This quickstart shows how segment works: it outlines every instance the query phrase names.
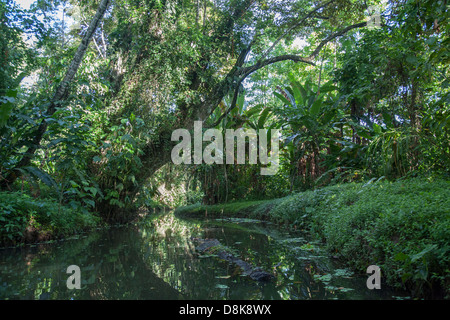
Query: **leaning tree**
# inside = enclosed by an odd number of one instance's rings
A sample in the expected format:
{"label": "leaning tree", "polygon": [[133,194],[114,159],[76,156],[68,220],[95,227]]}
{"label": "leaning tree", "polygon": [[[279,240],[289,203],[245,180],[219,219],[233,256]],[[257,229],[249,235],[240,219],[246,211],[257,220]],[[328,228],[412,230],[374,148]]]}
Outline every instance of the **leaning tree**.
{"label": "leaning tree", "polygon": [[[98,199],[96,206],[107,218],[115,220],[125,218],[133,205],[133,200],[146,180],[158,169],[169,162],[172,148],[171,133],[176,128],[192,128],[193,121],[203,121],[204,127],[213,126],[235,108],[238,96],[244,82],[261,69],[272,64],[289,61],[314,66],[319,53],[330,42],[350,31],[367,25],[367,7],[380,1],[331,0],[325,1],[295,0],[121,0],[110,1],[102,0],[84,36],[63,80],[55,93],[46,114],[47,119],[58,107],[63,107],[75,75],[94,33],[102,18],[107,19],[111,27],[107,35],[109,69],[98,76],[107,78],[110,89],[103,101],[103,108],[108,111],[108,126],[115,124],[126,126],[121,140],[132,140],[135,153],[125,166],[118,165],[110,155],[118,150],[111,141],[111,135],[105,134],[105,143],[96,154],[92,154],[93,164],[87,170],[104,194],[114,194],[114,200],[107,196]],[[43,119],[37,128],[28,150],[2,183],[11,184],[21,171],[15,170],[30,163],[47,129],[47,123]],[[284,41],[295,38],[308,39],[308,45],[295,52],[284,51],[280,48]],[[209,117],[227,95],[232,101],[214,124]],[[140,125],[134,125],[128,120],[141,119]],[[92,8],[93,1],[82,1]],[[108,17],[103,17],[109,5]],[[100,58],[106,59],[106,54],[102,54]],[[109,128],[105,126],[104,131],[108,133]]]}

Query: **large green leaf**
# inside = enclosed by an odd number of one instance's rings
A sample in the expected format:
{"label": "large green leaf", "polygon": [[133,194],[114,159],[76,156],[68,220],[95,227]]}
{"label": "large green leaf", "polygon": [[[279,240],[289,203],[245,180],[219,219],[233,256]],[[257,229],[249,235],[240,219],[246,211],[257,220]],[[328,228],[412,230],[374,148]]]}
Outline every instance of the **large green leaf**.
{"label": "large green leaf", "polygon": [[261,113],[259,118],[258,121],[258,128],[261,129],[263,128],[266,121],[270,113],[270,109],[269,108],[265,108]]}
{"label": "large green leaf", "polygon": [[36,167],[30,166],[20,169],[18,169],[24,173],[27,173],[40,180],[45,184],[50,187],[54,187],[57,191],[59,189],[57,184],[53,178],[46,172]]}
{"label": "large green leaf", "polygon": [[17,91],[15,90],[9,90],[6,94],[6,96],[4,96],[0,97],[0,128],[4,127],[5,126],[13,108],[14,108],[14,104],[17,96]]}
{"label": "large green leaf", "polygon": [[312,104],[310,110],[310,114],[315,117],[319,114],[321,106],[322,106],[323,102],[321,96],[319,96]]}
{"label": "large green leaf", "polygon": [[252,116],[260,111],[263,106],[262,104],[257,104],[259,105],[254,106],[251,108],[244,111],[244,115],[248,117],[248,118],[252,117]]}
{"label": "large green leaf", "polygon": [[291,102],[285,97],[281,94],[277,92],[274,92],[274,95],[282,101],[285,105],[292,106]]}
{"label": "large green leaf", "polygon": [[300,88],[302,88],[301,84],[297,82],[293,82],[295,83],[292,83],[292,87],[294,95],[295,102],[297,106],[300,106],[304,104],[304,98],[303,96]]}
{"label": "large green leaf", "polygon": [[357,133],[359,136],[369,140],[373,139],[372,138],[368,133],[363,130],[359,130],[358,132],[357,130]]}
{"label": "large green leaf", "polygon": [[4,102],[0,104],[0,128],[4,127],[6,124],[12,110],[14,106],[14,104],[7,100],[4,100],[2,99]]}
{"label": "large green leaf", "polygon": [[336,111],[334,110],[330,110],[328,111],[323,113],[321,120],[322,124],[325,125],[329,124],[332,119],[333,121],[334,115],[335,117]]}

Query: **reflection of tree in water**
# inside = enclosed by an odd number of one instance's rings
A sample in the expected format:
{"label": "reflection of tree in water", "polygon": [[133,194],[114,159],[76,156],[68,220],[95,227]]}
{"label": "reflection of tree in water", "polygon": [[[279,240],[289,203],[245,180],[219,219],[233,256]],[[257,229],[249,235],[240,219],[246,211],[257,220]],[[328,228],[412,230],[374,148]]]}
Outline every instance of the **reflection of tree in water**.
{"label": "reflection of tree in water", "polygon": [[[75,239],[14,249],[0,250],[0,299],[165,299],[231,299],[236,300],[265,299],[322,299],[337,297],[348,298],[356,295],[330,292],[320,281],[315,281],[314,277],[334,269],[329,260],[302,238],[294,238],[283,232],[278,232],[274,226],[265,227],[258,223],[221,224],[210,222],[201,224],[194,221],[177,219],[170,215],[165,215],[131,226],[105,229]],[[199,256],[190,237],[216,238],[241,259],[274,274],[275,278],[267,283],[260,283],[242,275],[239,267],[214,257]],[[69,276],[66,272],[67,267],[74,264],[81,268],[82,290],[68,290],[65,283]],[[357,291],[368,293],[365,287]]]}
{"label": "reflection of tree in water", "polygon": [[179,293],[154,274],[149,266],[142,262],[141,248],[142,244],[139,240],[139,234],[135,228],[127,227],[107,234],[105,241],[110,246],[102,246],[98,252],[98,256],[102,257],[97,265],[96,276],[91,279],[95,281],[94,289],[90,290],[91,298],[98,299],[179,299]]}
{"label": "reflection of tree in water", "polygon": [[233,273],[230,270],[232,266],[211,257],[203,258],[196,255],[194,245],[190,239],[194,236],[199,236],[202,232],[198,223],[176,219],[172,216],[168,215],[147,225],[141,232],[148,245],[143,248],[143,255],[147,263],[152,266],[153,272],[163,279],[167,283],[181,292],[190,299],[220,299],[227,298],[227,290],[221,289],[216,287],[221,281],[228,273]]}
{"label": "reflection of tree in water", "polygon": [[[241,226],[235,227],[217,225],[203,226],[203,228],[193,222],[176,219],[169,215],[150,223],[141,232],[149,245],[144,247],[144,257],[152,267],[152,271],[173,287],[180,291],[187,297],[194,299],[309,299],[313,296],[324,293],[319,284],[313,282],[313,270],[317,267],[310,261],[299,261],[293,256],[289,246],[282,246],[275,241],[273,237],[267,236],[267,228],[263,228],[256,224],[248,228]],[[206,238],[218,238],[225,245],[233,250],[239,257],[276,275],[276,279],[267,283],[259,283],[241,275],[239,268],[226,262],[213,257],[203,258],[195,256],[195,248],[189,239],[194,236]],[[275,238],[282,238],[282,234],[270,231]],[[304,269],[309,267],[309,272]]]}
{"label": "reflection of tree in water", "polygon": [[[236,244],[237,254],[242,257],[248,262],[261,267],[266,271],[273,272],[275,276],[274,280],[266,284],[260,285],[260,295],[257,299],[310,299],[315,296],[322,296],[324,292],[320,289],[320,285],[313,281],[313,276],[314,270],[318,269],[316,262],[311,260],[307,261],[298,260],[292,249],[292,245],[283,245],[278,240],[287,238],[285,234],[272,230],[273,226],[264,226],[260,224],[247,224],[247,229],[243,227],[228,229],[224,241],[230,245]],[[230,299],[239,299],[239,295],[232,293]]]}
{"label": "reflection of tree in water", "polygon": [[195,248],[190,238],[199,232],[199,224],[176,219],[171,215],[167,215],[151,221],[144,225],[141,229],[142,238],[145,245],[142,246],[142,256],[155,274],[186,297],[192,299],[208,299],[219,298],[215,292],[211,288],[217,280],[215,277],[215,270],[217,262],[210,259],[199,259],[195,254]]}
{"label": "reflection of tree in water", "polygon": [[[156,299],[176,299],[180,296],[177,291],[172,288],[154,274],[142,261],[140,253],[139,234],[130,228],[114,228],[99,232],[80,239],[54,243],[52,245],[29,247],[13,250],[15,254],[1,254],[1,283],[8,283],[1,287],[0,295],[2,299],[10,298],[15,299]],[[69,276],[66,272],[67,267],[73,263],[81,267],[82,290],[69,290],[66,286],[66,281]],[[17,264],[17,255],[24,256],[24,264]]]}

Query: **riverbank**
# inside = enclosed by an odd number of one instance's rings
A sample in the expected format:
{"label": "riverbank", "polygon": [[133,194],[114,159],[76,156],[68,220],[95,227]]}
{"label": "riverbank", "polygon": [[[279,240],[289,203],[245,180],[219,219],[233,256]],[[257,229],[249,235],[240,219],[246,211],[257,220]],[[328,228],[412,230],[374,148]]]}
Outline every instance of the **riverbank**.
{"label": "riverbank", "polygon": [[243,217],[263,219],[306,231],[314,238],[323,242],[329,253],[336,256],[357,272],[364,273],[369,265],[378,265],[382,271],[382,276],[388,285],[409,290],[413,297],[422,298],[450,299],[450,276],[448,267],[450,260],[450,181],[442,179],[413,178],[394,182],[373,180],[366,183],[352,183],[326,187],[312,191],[308,191],[273,200],[250,201],[207,206],[201,205],[193,205],[175,209],[175,215],[216,218],[223,217]]}
{"label": "riverbank", "polygon": [[[5,192],[0,192],[0,248],[52,241],[97,230],[101,228],[106,228],[112,225],[103,220],[100,215],[95,212],[89,211],[85,208],[79,205],[73,206],[62,204],[57,201],[53,197],[43,198],[34,197],[24,192],[18,191]],[[169,212],[171,209],[157,203],[152,203],[152,206],[148,206],[137,211],[136,215],[132,220],[120,224],[133,223],[140,220],[149,214],[161,212]],[[119,223],[114,223],[114,225],[119,225]]]}
{"label": "riverbank", "polygon": [[53,240],[93,230],[104,225],[99,216],[93,213],[80,210],[75,210],[60,204],[51,199],[33,198],[25,193],[17,192],[0,192],[0,247],[11,246],[28,243],[33,243]]}

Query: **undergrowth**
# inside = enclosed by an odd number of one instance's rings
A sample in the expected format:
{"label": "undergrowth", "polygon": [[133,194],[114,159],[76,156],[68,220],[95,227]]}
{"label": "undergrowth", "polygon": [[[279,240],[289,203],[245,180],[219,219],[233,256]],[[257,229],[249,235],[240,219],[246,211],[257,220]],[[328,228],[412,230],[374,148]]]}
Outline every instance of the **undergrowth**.
{"label": "undergrowth", "polygon": [[381,268],[384,278],[389,285],[409,290],[416,297],[450,297],[450,180],[435,178],[413,178],[392,182],[380,179],[362,183],[351,183],[326,187],[294,194],[280,199],[251,202],[243,202],[211,206],[193,205],[175,210],[186,215],[203,213],[251,217],[265,219],[306,231],[317,239],[322,241],[329,253],[337,256],[355,270],[365,274],[368,265],[377,265]]}
{"label": "undergrowth", "polygon": [[4,245],[15,244],[40,240],[46,240],[65,236],[96,227],[100,224],[100,218],[92,213],[81,210],[75,210],[64,206],[50,199],[36,199],[24,193],[18,192],[0,192],[0,244]]}

